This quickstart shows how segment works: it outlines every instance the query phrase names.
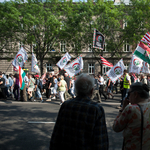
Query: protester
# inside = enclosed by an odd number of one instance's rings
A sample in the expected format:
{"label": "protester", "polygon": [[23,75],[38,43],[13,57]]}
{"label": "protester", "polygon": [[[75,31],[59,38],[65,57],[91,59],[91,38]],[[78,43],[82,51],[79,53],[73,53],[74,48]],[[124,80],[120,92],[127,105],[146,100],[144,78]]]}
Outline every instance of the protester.
{"label": "protester", "polygon": [[117,90],[118,84],[118,78],[115,83],[113,83],[115,84],[111,86],[113,86],[112,94],[115,89],[116,94],[118,94],[118,88]]}
{"label": "protester", "polygon": [[53,94],[54,95],[53,99],[57,99],[57,89],[58,87],[57,83],[58,81],[56,75],[53,76],[54,81],[54,85]]}
{"label": "protester", "polygon": [[[123,106],[119,113],[114,121],[113,128],[113,129],[115,132],[119,132],[123,131],[124,141],[123,149],[125,150],[129,149],[130,150],[136,149],[134,150],[139,150],[143,149],[144,150],[148,150],[150,147],[149,137],[150,133],[150,124],[149,120],[150,108],[150,102],[148,102],[149,94],[149,89],[147,85],[139,82],[132,84],[130,89],[128,93],[128,97],[126,97],[123,103]],[[142,128],[141,124],[142,122],[143,126]],[[142,131],[142,136],[141,133],[141,129]],[[142,139],[142,144],[141,141],[141,137]],[[142,115],[143,117],[140,116]],[[141,106],[141,110],[140,108]],[[141,112],[142,110],[142,114]],[[141,147],[142,145],[142,149]]]}
{"label": "protester", "polygon": [[113,83],[112,83],[111,79],[108,79],[107,84],[107,93],[108,97],[106,98],[110,98],[110,94],[112,97],[113,100],[114,96],[112,92]]}
{"label": "protester", "polygon": [[97,102],[101,103],[101,98],[99,94],[99,91],[98,80],[95,74],[94,76],[93,74],[94,78],[94,88],[93,93],[91,98],[92,100],[96,100]]}
{"label": "protester", "polygon": [[131,84],[135,83],[134,82],[134,77],[132,73],[129,73],[131,81]]}
{"label": "protester", "polygon": [[1,96],[4,100],[8,99],[6,98],[5,89],[5,78],[4,80],[3,75],[1,71],[0,74],[0,89],[1,95],[0,98]]}
{"label": "protester", "polygon": [[48,84],[46,91],[46,97],[49,98],[45,101],[51,101],[52,96],[54,87],[54,81],[52,73],[49,73]]}
{"label": "protester", "polygon": [[35,75],[36,80],[35,81],[35,90],[34,88],[35,94],[35,100],[34,101],[38,100],[36,99],[39,98],[41,99],[41,103],[45,102],[44,101],[41,94],[39,86],[40,86],[40,82],[39,75]]}
{"label": "protester", "polygon": [[[67,85],[67,91],[65,91],[68,92],[71,97],[74,98],[75,97],[73,93],[71,91],[71,81],[69,75],[68,77],[68,73],[64,73],[64,80],[66,81]],[[67,92],[65,95],[66,100],[67,99],[70,97],[67,95]]]}
{"label": "protester", "polygon": [[94,80],[90,76],[85,74],[80,74],[75,82],[75,89],[77,97],[70,100],[64,102],[61,107],[59,111],[57,119],[52,135],[50,142],[50,146],[49,149],[52,150],[60,149],[71,150],[90,150],[95,149],[104,150],[108,150],[108,137],[105,119],[105,115],[102,106],[101,106],[95,102],[94,102],[89,98],[92,96],[94,88]]}
{"label": "protester", "polygon": [[10,96],[9,93],[9,85],[10,87],[9,81],[9,77],[10,76],[6,75],[6,79],[5,83],[6,81],[5,91],[7,98]]}
{"label": "protester", "polygon": [[[14,87],[13,92],[15,100],[18,101],[20,100],[20,93],[19,80],[19,74],[15,74],[14,76],[14,80],[13,87]],[[16,92],[17,92],[17,93],[16,94]]]}
{"label": "protester", "polygon": [[33,101],[34,99],[34,90],[35,84],[35,80],[30,73],[28,76],[29,77],[28,88],[27,86],[28,92],[28,96],[29,100]]}
{"label": "protester", "polygon": [[74,96],[75,98],[75,85],[74,87],[75,81],[75,77],[72,77],[71,80],[71,92]]}
{"label": "protester", "polygon": [[24,88],[22,89],[24,90],[20,90],[20,100],[24,102],[27,102],[27,93],[28,79],[28,73],[26,73],[26,74],[23,80],[24,80],[25,84]]}
{"label": "protester", "polygon": [[14,98],[13,91],[13,81],[14,83],[13,79],[13,75],[11,73],[9,76],[9,89],[11,98]]}
{"label": "protester", "polygon": [[100,82],[98,82],[100,86],[99,85],[99,89],[100,99],[101,97],[101,93],[104,97],[106,101],[107,100],[107,96],[105,94],[103,89],[104,87],[104,79],[99,73],[98,77],[98,81]]}
{"label": "protester", "polygon": [[[127,95],[128,92],[130,88],[131,82],[131,80],[129,74],[128,75],[126,68],[124,71],[124,75],[123,88],[123,99],[121,101],[120,109],[122,107],[123,103],[123,101]],[[118,108],[119,108],[119,107],[118,106]]]}
{"label": "protester", "polygon": [[64,76],[61,75],[60,78],[62,80],[58,81],[58,85],[59,97],[61,101],[60,105],[63,105],[61,104],[65,101],[64,97],[64,94],[67,88],[67,84],[65,80],[64,81]]}
{"label": "protester", "polygon": [[143,84],[147,84],[147,81],[143,73],[141,73],[140,76],[140,82]]}

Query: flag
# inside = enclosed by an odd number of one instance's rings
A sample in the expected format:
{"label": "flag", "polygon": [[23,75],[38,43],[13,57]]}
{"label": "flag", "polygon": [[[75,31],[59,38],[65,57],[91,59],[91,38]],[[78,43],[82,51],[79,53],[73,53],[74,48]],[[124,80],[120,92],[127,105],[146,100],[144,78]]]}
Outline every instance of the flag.
{"label": "flag", "polygon": [[125,67],[122,58],[120,61],[107,72],[106,71],[106,75],[111,79],[111,81],[115,83],[117,79],[123,75]]}
{"label": "flag", "polygon": [[18,72],[18,69],[17,68],[13,66],[13,70],[16,72]]}
{"label": "flag", "polygon": [[129,72],[134,73],[135,73],[139,74],[141,70],[143,64],[143,60],[134,55],[132,55],[130,66],[130,68]]}
{"label": "flag", "polygon": [[94,48],[102,49],[103,51],[104,47],[105,39],[102,33],[101,34],[98,30],[94,29],[93,42],[93,48]]}
{"label": "flag", "polygon": [[143,42],[147,43],[149,47],[150,45],[150,35],[148,31],[143,37],[141,40]]}
{"label": "flag", "polygon": [[33,52],[32,54],[32,58],[31,71],[36,73],[40,73],[40,70],[37,64],[38,62]]}
{"label": "flag", "polygon": [[72,77],[79,73],[83,68],[83,60],[82,56],[77,57],[74,61],[73,61],[69,64],[65,66],[64,70],[68,73],[70,77]]}
{"label": "flag", "polygon": [[61,69],[62,69],[66,66],[67,62],[71,59],[71,57],[68,52],[59,60],[59,61],[56,65]]}
{"label": "flag", "polygon": [[22,46],[20,50],[19,50],[12,63],[12,65],[16,67],[16,69],[18,65],[19,66],[22,68],[25,62],[27,61],[28,57],[28,56],[24,48]]}
{"label": "flag", "polygon": [[143,62],[142,72],[141,70],[141,72],[149,74],[150,73],[149,68],[149,64],[147,62]]}
{"label": "flag", "polygon": [[23,89],[25,85],[24,78],[26,74],[25,73],[19,65],[19,69],[18,67],[19,71],[19,85],[21,90],[23,90]]}
{"label": "flag", "polygon": [[150,63],[150,48],[144,44],[145,43],[140,42],[137,47],[134,53],[134,55],[135,55],[140,58],[144,61],[148,63],[149,65]]}
{"label": "flag", "polygon": [[101,62],[104,66],[105,65],[109,67],[113,67],[112,63],[108,62],[106,59],[101,56],[100,55],[101,61]]}

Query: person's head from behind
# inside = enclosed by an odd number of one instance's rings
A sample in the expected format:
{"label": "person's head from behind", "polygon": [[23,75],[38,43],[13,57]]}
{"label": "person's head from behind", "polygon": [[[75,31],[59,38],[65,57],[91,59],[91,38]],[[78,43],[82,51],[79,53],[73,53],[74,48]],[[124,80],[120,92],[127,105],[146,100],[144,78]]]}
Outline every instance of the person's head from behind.
{"label": "person's head from behind", "polygon": [[64,76],[62,75],[60,75],[60,80],[64,80]]}
{"label": "person's head from behind", "polygon": [[84,74],[79,75],[76,80],[75,83],[75,89],[77,96],[81,96],[82,97],[87,96],[91,96],[93,92],[94,86],[94,78],[88,75],[83,73]]}
{"label": "person's head from behind", "polygon": [[149,98],[149,89],[147,85],[145,84],[140,83],[142,82],[137,82],[132,84],[128,93],[129,99],[131,103],[132,104],[136,104],[140,102],[144,101]]}
{"label": "person's head from behind", "polygon": [[124,73],[125,76],[127,74],[127,70],[125,68]]}

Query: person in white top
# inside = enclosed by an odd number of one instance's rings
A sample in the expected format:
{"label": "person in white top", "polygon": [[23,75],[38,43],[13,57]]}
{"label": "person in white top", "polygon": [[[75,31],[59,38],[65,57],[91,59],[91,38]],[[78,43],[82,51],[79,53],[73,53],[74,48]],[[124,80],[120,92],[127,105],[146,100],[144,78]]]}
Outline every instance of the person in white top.
{"label": "person in white top", "polygon": [[104,86],[104,79],[99,73],[98,78],[98,83],[100,86],[99,85],[99,90],[100,98],[102,94],[103,95],[105,99],[106,100],[107,100],[107,96],[105,94],[103,90]]}
{"label": "person in white top", "polygon": [[56,99],[57,97],[57,90],[58,86],[57,83],[58,81],[56,75],[53,76],[54,84],[53,95],[54,95],[53,99]]}

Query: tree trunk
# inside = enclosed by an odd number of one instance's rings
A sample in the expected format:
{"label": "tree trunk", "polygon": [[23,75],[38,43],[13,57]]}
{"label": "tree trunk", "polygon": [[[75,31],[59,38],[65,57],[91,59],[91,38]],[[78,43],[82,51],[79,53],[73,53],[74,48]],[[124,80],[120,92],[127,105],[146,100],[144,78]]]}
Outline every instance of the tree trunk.
{"label": "tree trunk", "polygon": [[43,60],[44,59],[40,58],[40,68],[41,76],[43,73]]}

